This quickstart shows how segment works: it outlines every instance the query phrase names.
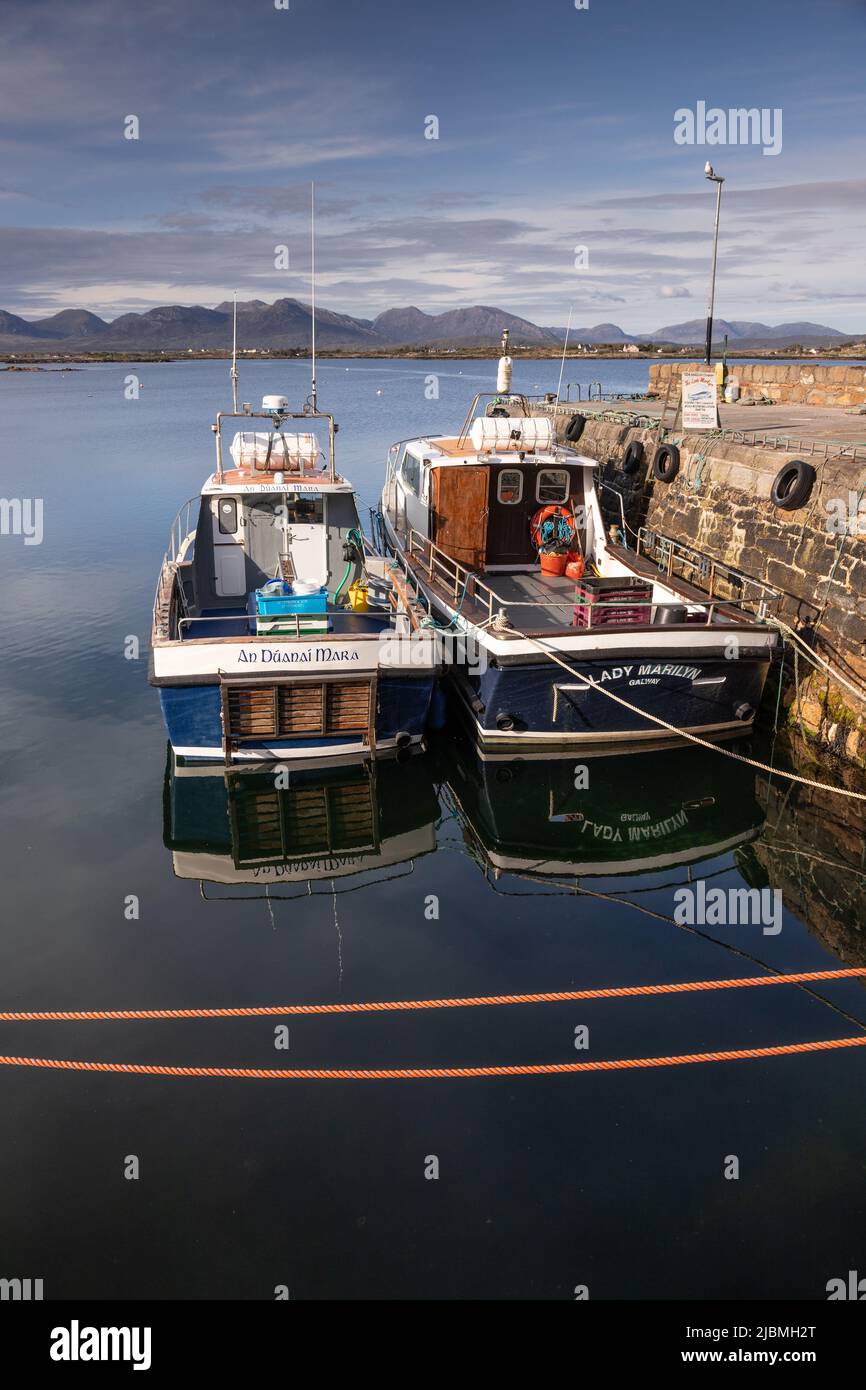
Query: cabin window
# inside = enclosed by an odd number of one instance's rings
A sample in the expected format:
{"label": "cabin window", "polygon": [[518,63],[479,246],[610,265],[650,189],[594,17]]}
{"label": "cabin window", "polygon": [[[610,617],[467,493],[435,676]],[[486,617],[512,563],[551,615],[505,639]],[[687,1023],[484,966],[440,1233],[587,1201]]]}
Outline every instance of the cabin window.
{"label": "cabin window", "polygon": [[388,477],[394,476],[399,472],[403,457],[405,453],[406,444],[399,444],[391,447],[388,456]]}
{"label": "cabin window", "polygon": [[499,472],[497,483],[497,501],[505,505],[516,505],[522,501],[523,493],[523,474],[518,470],[505,469]]}
{"label": "cabin window", "polygon": [[221,498],[218,504],[218,525],[220,533],[226,535],[235,535],[238,528],[238,521],[237,500],[233,498]]}
{"label": "cabin window", "polygon": [[320,494],[305,494],[287,493],[282,496],[278,494],[271,499],[257,499],[249,505],[249,519],[251,526],[268,525],[279,528],[285,525],[321,525],[324,521],[324,497]]}
{"label": "cabin window", "polygon": [[540,504],[563,504],[568,500],[570,484],[569,474],[567,470],[548,469],[541,469],[537,476],[536,499]]}
{"label": "cabin window", "polygon": [[419,459],[407,453],[403,461],[402,474],[403,483],[407,490],[419,495],[420,491],[420,480],[421,464]]}

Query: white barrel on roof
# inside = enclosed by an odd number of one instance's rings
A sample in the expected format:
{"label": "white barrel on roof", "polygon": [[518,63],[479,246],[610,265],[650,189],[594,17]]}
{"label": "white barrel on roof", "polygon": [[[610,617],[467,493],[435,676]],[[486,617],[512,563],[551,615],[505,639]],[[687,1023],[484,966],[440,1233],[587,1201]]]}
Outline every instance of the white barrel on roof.
{"label": "white barrel on roof", "polygon": [[529,417],[519,416],[511,417],[492,416],[476,418],[471,426],[470,437],[473,447],[477,452],[506,449],[545,450],[551,447],[553,440],[552,421],[546,417]]}
{"label": "white barrel on roof", "polygon": [[289,472],[314,465],[320,452],[317,438],[313,433],[255,432],[236,432],[229,451],[237,467],[242,470],[271,471],[284,470]]}

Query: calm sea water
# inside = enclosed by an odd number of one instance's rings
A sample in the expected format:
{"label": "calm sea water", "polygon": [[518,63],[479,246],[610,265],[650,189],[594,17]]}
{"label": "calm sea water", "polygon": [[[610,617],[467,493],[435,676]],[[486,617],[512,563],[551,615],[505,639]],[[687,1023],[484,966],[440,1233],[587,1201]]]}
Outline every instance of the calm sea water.
{"label": "calm sea water", "polygon": [[[225,364],[190,363],[0,375],[0,496],[44,498],[44,543],[0,537],[0,733],[2,737],[0,1007],[5,1010],[171,1008],[470,996],[707,979],[862,964],[863,845],[844,818],[795,813],[801,794],[694,751],[591,760],[589,793],[575,794],[572,763],[483,765],[453,730],[410,764],[296,790],[315,818],[303,844],[286,816],[282,863],[259,875],[245,873],[258,848],[251,784],[169,779],[157,696],[145,680],[152,589],[172,516],[212,468],[211,417],[229,402]],[[580,1284],[595,1298],[824,1298],[827,1280],[866,1266],[864,1051],[851,1050],[757,1061],[564,1076],[423,1081],[309,1082],[169,1079],[0,1067],[0,1276],[44,1278],[46,1297],[272,1298],[281,1285],[295,1298],[571,1298]],[[501,1064],[680,1054],[848,1036],[866,1029],[863,986],[850,980],[802,990],[791,986],[602,1001],[359,1016],[137,1023],[0,1023],[3,1055],[253,1067],[387,1067]],[[460,423],[473,391],[490,387],[493,363],[321,362],[319,402],[339,419],[338,460],[365,501],[375,501],[389,441]],[[676,888],[699,878],[720,887],[780,886],[785,901],[777,934],[750,925],[689,928],[674,921]],[[241,399],[281,390],[299,402],[308,392],[305,363],[243,364]],[[643,389],[646,363],[589,363],[583,378],[623,392]],[[556,389],[557,363],[517,363],[517,389]],[[323,805],[356,813],[317,842],[315,816]],[[124,400],[124,378],[136,370],[144,387],[137,402]],[[127,637],[140,638],[141,660],[123,659]],[[290,1047],[275,1048],[275,1028],[286,1022]],[[439,399],[425,398],[429,375],[439,378]]]}

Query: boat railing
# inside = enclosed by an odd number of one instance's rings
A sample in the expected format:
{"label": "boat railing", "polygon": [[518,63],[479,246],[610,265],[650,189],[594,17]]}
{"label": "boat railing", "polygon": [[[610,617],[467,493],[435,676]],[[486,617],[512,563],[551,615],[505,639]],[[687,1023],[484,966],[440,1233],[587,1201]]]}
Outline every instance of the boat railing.
{"label": "boat railing", "polygon": [[[282,409],[271,411],[255,411],[248,407],[241,411],[220,411],[212,428],[215,437],[217,469],[217,480],[221,482],[225,473],[222,448],[222,421],[269,420],[272,434],[276,437],[281,433],[284,425],[290,421],[300,421],[308,424],[314,421],[326,422],[327,427],[328,449],[327,456],[326,477],[331,482],[336,481],[335,450],[335,438],[337,427],[333,416],[329,413],[307,408],[301,411]],[[302,467],[301,476],[306,476]]]}
{"label": "boat railing", "polygon": [[[576,596],[559,599],[552,593],[536,599],[514,599],[504,597],[484,582],[476,571],[448,556],[434,541],[411,529],[406,542],[406,554],[426,575],[427,581],[446,591],[456,612],[460,614],[466,599],[485,610],[488,616],[483,620],[471,619],[474,625],[491,625],[500,614],[506,619],[512,610],[527,610],[530,618],[533,611],[559,609],[573,613]],[[761,599],[729,597],[708,592],[691,598],[674,593],[670,600],[650,599],[602,599],[586,604],[586,626],[578,629],[583,632],[603,627],[609,632],[612,628],[603,621],[605,609],[647,609],[646,622],[653,622],[653,610],[692,608],[687,625],[708,627],[724,623],[763,621],[766,617],[771,596],[782,597],[768,587],[741,575],[744,582],[753,584],[765,591]],[[710,578],[716,579],[739,574],[730,567],[718,563]],[[677,576],[660,572],[660,578]],[[594,615],[601,618],[601,622],[593,621]]]}
{"label": "boat railing", "polygon": [[[263,619],[279,624],[279,632],[270,633],[257,631],[257,625],[262,619],[257,613],[243,613],[208,615],[185,614],[178,619],[177,630],[179,640],[191,640],[190,629],[194,628],[197,635],[200,625],[205,631],[205,641],[209,625],[218,624],[223,627],[236,627],[238,631],[230,636],[309,638],[333,638],[342,635],[368,635],[379,638],[382,629],[391,625],[390,608],[376,607],[363,612],[328,613],[328,631],[309,632],[304,630],[303,623],[310,623],[310,615],[302,613],[282,614],[276,619]],[[381,625],[380,629],[375,626],[377,619]]]}
{"label": "boat railing", "polygon": [[488,621],[492,621],[497,611],[504,606],[501,598],[479,578],[477,572],[452,559],[428,537],[413,529],[409,533],[407,543],[408,554],[422,564],[426,569],[428,578],[431,582],[436,579],[449,591],[458,610],[466,596],[488,608]]}
{"label": "boat railing", "polygon": [[198,493],[186,501],[179,510],[171,526],[168,542],[158,576],[152,611],[152,629],[155,637],[164,639],[170,636],[177,603],[183,615],[186,607],[183,585],[177,582],[177,568],[186,558],[191,531],[194,506],[201,501]]}
{"label": "boat railing", "polygon": [[626,523],[623,494],[619,489],[600,479],[597,482],[597,489],[611,492],[617,497],[621,516],[623,544],[627,547],[628,543],[627,537],[628,533],[628,528]]}
{"label": "boat railing", "polygon": [[166,559],[177,562],[184,558],[185,543],[191,534],[192,508],[201,501],[200,495],[196,494],[185,502],[179,510],[171,526],[169,541],[166,551]]}
{"label": "boat railing", "polygon": [[505,392],[480,392],[475,395],[468,411],[457,441],[458,450],[463,447],[468,437],[480,403],[483,399],[494,400],[507,396],[509,401],[520,405],[524,416],[528,417],[532,416],[532,409],[528,398],[524,394],[509,391]]}
{"label": "boat railing", "polygon": [[[763,621],[778,608],[784,598],[780,591],[695,548],[647,527],[641,527],[637,534],[636,552],[656,564],[660,574],[670,579],[681,578],[706,591],[710,599],[723,603],[727,607],[741,607],[753,614],[759,621]],[[725,587],[728,593],[720,592]]]}

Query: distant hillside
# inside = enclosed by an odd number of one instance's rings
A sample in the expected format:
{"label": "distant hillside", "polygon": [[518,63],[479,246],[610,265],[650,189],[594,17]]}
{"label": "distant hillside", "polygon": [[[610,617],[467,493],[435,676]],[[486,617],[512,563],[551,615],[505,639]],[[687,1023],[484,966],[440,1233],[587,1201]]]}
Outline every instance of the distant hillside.
{"label": "distant hillside", "polygon": [[[232,302],[223,300],[217,307],[165,305],[140,313],[126,313],[109,322],[84,309],[67,309],[35,322],[0,309],[0,352],[104,352],[228,350],[232,337]],[[323,349],[385,350],[393,348],[491,347],[497,345],[505,328],[509,330],[511,347],[556,348],[565,341],[564,327],[543,327],[494,306],[477,305],[432,315],[414,306],[388,309],[371,321],[317,307],[316,321],[317,343]],[[286,296],[271,303],[256,299],[238,303],[238,348],[276,351],[309,349],[311,341],[311,310],[309,304]],[[773,326],[757,322],[715,320],[714,341],[720,345],[727,332],[730,346],[751,351],[797,343],[807,347],[827,346],[856,337],[819,324],[796,322]],[[663,327],[650,334],[628,334],[617,324],[605,323],[571,329],[569,343],[622,345],[643,342],[696,347],[704,342],[705,320],[696,319]]]}
{"label": "distant hillside", "polygon": [[[568,335],[570,345],[581,343],[595,344],[602,343],[606,344],[648,341],[647,337],[633,336],[628,334],[615,323],[603,323],[590,327],[571,328]],[[567,330],[563,327],[552,327],[544,330],[560,344],[564,343]]]}
{"label": "distant hillside", "polygon": [[474,306],[431,316],[414,307],[386,310],[373,321],[373,329],[382,340],[397,345],[492,343],[497,342],[506,328],[510,331],[512,344],[541,345],[556,341],[549,331],[519,317],[497,308],[488,306]]}
{"label": "distant hillside", "polygon": [[[807,322],[795,322],[773,326],[758,322],[713,320],[713,340],[721,342],[727,333],[730,346],[771,346],[780,342],[819,345],[843,340],[849,336],[826,326]],[[696,319],[658,329],[643,341],[668,342],[685,346],[703,343],[706,331],[706,319]]]}
{"label": "distant hillside", "polygon": [[40,336],[55,339],[80,339],[97,337],[109,331],[111,325],[96,315],[86,310],[64,310],[46,319],[40,320],[37,326]]}

